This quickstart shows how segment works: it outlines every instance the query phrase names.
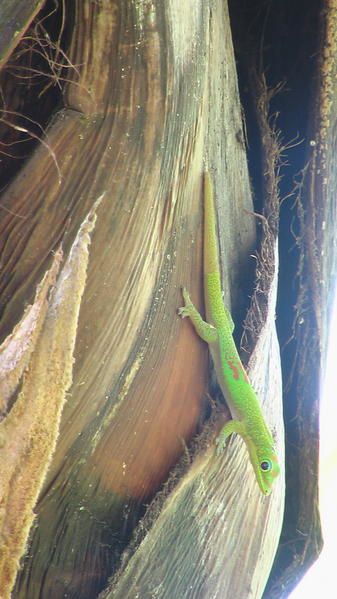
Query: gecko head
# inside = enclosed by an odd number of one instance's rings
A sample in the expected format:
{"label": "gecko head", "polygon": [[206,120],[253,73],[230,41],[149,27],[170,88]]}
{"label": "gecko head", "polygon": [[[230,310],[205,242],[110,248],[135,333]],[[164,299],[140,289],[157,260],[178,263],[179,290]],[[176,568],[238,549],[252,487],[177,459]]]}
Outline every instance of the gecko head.
{"label": "gecko head", "polygon": [[273,483],[280,473],[280,469],[277,456],[273,447],[259,447],[255,449],[255,455],[252,461],[257,481],[261,491],[265,495],[269,495],[272,489]]}

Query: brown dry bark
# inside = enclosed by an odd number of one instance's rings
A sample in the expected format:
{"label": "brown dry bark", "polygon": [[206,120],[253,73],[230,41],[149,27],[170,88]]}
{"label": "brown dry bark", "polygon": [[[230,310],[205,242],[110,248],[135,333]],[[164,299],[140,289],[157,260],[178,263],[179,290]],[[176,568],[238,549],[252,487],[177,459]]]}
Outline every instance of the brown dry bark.
{"label": "brown dry bark", "polygon": [[30,23],[38,12],[43,4],[43,0],[2,0],[0,7],[0,68],[2,68],[13,49],[17,46]]}
{"label": "brown dry bark", "polygon": [[[0,334],[3,339],[14,329],[50,262],[50,255],[62,239],[66,253],[95,198],[105,194],[96,227],[77,333],[72,389],[64,409],[55,453],[35,510],[37,517],[29,548],[13,597],[24,598],[96,597],[116,567],[141,503],[153,497],[195,432],[203,405],[207,376],[207,351],[188,325],[177,318],[182,283],[188,287],[197,304],[201,305],[201,183],[205,160],[213,175],[219,212],[223,278],[226,304],[236,306],[248,271],[249,255],[255,243],[255,220],[243,210],[252,208],[227,4],[221,1],[155,2],[78,0],[74,5],[69,61],[79,67],[71,71],[63,91],[64,105],[50,123],[44,145],[39,145],[0,199],[3,210],[0,237],[2,264],[0,284],[2,315]],[[215,458],[213,441],[224,416],[220,416],[210,430],[208,442],[159,511],[151,511],[145,541],[125,556],[108,596],[124,597],[131,590],[143,597],[191,597],[191,584],[195,597],[224,597],[224,591],[237,598],[259,597],[263,591],[277,546],[282,520],[284,481],[283,475],[270,498],[261,497],[245,449],[239,439],[233,439],[222,462]],[[272,256],[272,275],[263,301],[267,303],[258,341],[250,361],[250,372],[276,436],[283,459],[280,364],[274,323],[277,255]]]}

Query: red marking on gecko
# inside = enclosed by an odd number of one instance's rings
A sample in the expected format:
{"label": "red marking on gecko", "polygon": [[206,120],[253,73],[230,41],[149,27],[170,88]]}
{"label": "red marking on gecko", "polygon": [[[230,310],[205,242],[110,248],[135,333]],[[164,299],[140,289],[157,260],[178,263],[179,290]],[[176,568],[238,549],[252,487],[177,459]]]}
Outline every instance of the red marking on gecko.
{"label": "red marking on gecko", "polygon": [[228,365],[232,371],[233,375],[233,378],[236,380],[238,380],[240,376],[239,371],[237,367],[234,363],[233,361],[229,360],[228,363]]}
{"label": "red marking on gecko", "polygon": [[249,382],[248,376],[247,374],[241,363],[237,362],[238,361],[234,362],[234,360],[228,360],[228,365],[232,371],[234,380],[239,380],[240,378],[240,371],[242,374],[244,379],[248,384]]}

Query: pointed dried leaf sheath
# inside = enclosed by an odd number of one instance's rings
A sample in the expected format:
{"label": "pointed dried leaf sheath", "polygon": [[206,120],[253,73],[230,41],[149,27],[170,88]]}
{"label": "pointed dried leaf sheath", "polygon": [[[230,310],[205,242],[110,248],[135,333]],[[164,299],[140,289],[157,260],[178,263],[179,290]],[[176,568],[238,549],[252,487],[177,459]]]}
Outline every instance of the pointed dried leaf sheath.
{"label": "pointed dried leaf sheath", "polygon": [[55,281],[61,259],[61,251],[56,253],[51,267],[38,288],[34,304],[26,310],[22,319],[0,350],[0,365],[2,401],[2,408],[6,407],[9,397],[16,387],[20,376],[25,369],[21,391],[12,408],[0,424],[0,579],[1,599],[9,598],[34,516],[33,510],[43,483],[58,437],[60,419],[67,391],[72,383],[73,354],[75,343],[80,304],[85,286],[90,234],[94,227],[96,218],[95,212],[101,197],[82,224],[48,302],[48,291]]}

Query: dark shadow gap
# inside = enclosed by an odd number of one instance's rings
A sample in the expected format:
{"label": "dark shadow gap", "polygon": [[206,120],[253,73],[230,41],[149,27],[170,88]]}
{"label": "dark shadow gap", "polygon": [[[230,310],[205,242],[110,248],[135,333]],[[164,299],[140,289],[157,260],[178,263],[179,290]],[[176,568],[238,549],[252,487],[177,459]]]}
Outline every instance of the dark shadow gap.
{"label": "dark shadow gap", "polygon": [[[280,343],[284,390],[284,411],[287,443],[286,464],[287,491],[284,523],[278,551],[264,598],[273,596],[269,591],[302,552],[304,542],[299,537],[296,527],[299,506],[297,496],[293,491],[296,487],[296,451],[298,445],[298,431],[295,416],[296,406],[296,380],[287,388],[288,378],[296,357],[297,345],[294,341],[287,343],[291,336],[299,290],[298,270],[300,257],[293,232],[299,229],[298,215],[294,206],[294,195],[287,198],[294,188],[294,182],[305,165],[307,158],[308,137],[317,65],[316,60],[320,42],[320,22],[323,3],[312,0],[274,2],[266,1],[230,0],[229,4],[241,99],[245,115],[247,128],[249,169],[254,193],[255,210],[261,213],[263,205],[263,182],[261,142],[256,116],[256,100],[251,82],[252,68],[265,74],[268,86],[272,88],[283,82],[283,89],[271,101],[270,114],[276,116],[283,143],[294,143],[284,157],[286,163],[281,172],[280,192],[281,198],[286,198],[280,207],[279,241],[280,264],[277,312],[277,328]],[[296,584],[291,579],[283,597],[287,596]],[[309,562],[298,577],[302,576],[310,564]]]}
{"label": "dark shadow gap", "polygon": [[14,50],[0,74],[0,190],[2,191],[18,173],[41,140],[45,138],[44,132],[53,116],[63,103],[63,89],[70,72],[77,66],[72,67],[67,58],[67,51],[71,37],[73,23],[72,4],[61,0],[47,0],[43,8],[37,15]]}

